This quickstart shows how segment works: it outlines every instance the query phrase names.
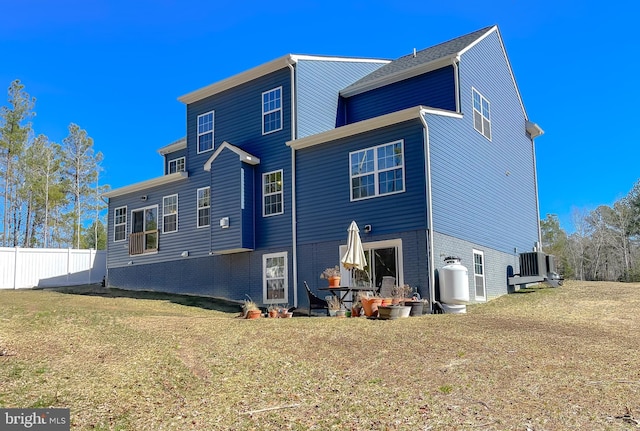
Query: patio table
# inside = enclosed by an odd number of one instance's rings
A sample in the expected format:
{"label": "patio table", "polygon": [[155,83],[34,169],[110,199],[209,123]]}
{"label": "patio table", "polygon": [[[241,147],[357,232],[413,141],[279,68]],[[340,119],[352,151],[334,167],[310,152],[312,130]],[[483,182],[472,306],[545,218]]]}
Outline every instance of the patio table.
{"label": "patio table", "polygon": [[345,305],[345,302],[353,303],[353,299],[346,299],[349,293],[365,291],[369,291],[374,292],[375,288],[368,286],[348,286],[328,287],[329,286],[317,288],[320,291],[328,291],[335,297],[339,300],[341,305],[342,305],[349,310],[350,308]]}

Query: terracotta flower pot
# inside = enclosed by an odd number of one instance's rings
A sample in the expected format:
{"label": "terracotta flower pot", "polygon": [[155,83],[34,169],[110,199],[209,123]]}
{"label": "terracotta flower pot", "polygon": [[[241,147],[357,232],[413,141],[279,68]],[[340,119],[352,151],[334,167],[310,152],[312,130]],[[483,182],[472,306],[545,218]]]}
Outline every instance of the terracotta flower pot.
{"label": "terracotta flower pot", "polygon": [[337,276],[333,276],[335,277],[329,277],[328,282],[329,280],[329,287],[340,287],[340,285],[341,277]]}
{"label": "terracotta flower pot", "polygon": [[368,298],[364,297],[366,298],[361,298],[361,301],[365,315],[368,317],[377,316],[378,310],[378,306],[382,305],[382,298],[376,297]]}
{"label": "terracotta flower pot", "polygon": [[260,317],[261,315],[261,311],[259,310],[248,310],[246,314],[246,318],[249,319],[256,319]]}

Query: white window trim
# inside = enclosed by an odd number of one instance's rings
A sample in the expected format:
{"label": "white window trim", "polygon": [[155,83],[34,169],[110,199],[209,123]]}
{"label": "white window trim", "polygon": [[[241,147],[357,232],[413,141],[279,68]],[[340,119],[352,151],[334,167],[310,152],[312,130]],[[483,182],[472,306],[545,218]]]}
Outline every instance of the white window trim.
{"label": "white window trim", "polygon": [[[396,248],[398,281],[397,279],[396,284],[403,287],[404,283],[403,273],[404,275],[403,258],[402,239],[399,238],[395,239],[378,241],[366,242],[361,243],[365,252],[372,249],[387,248]],[[341,264],[340,268],[341,274],[341,285],[347,286],[351,286],[351,276],[350,271],[346,269]],[[347,245],[339,245],[339,260],[346,253]]]}
{"label": "white window trim", "polygon": [[[472,106],[472,112],[475,114],[472,117],[472,121],[474,125],[474,129],[488,140],[492,142],[492,128],[491,113],[492,109],[491,108],[491,104],[488,99],[483,96],[478,90],[472,87],[472,98],[471,102]],[[482,100],[486,101],[489,107],[489,118],[485,117],[482,112],[483,111],[479,111],[475,108],[474,99],[474,94],[476,93],[480,96],[481,110],[482,108]],[[475,121],[474,117],[476,112],[479,114],[482,119],[486,119],[488,123],[489,127],[489,136],[488,138],[484,132],[484,120],[482,123],[482,131],[475,127]]]}
{"label": "white window trim", "polygon": [[[278,253],[271,253],[263,255],[262,275],[263,281],[263,303],[268,304],[286,304],[289,302],[288,297],[288,252],[280,252]],[[266,271],[267,263],[267,259],[272,258],[276,258],[279,257],[284,257],[284,278],[283,282],[284,294],[284,298],[274,299],[267,299],[267,276]]]}
{"label": "white window trim", "polygon": [[[201,114],[197,116],[196,125],[196,136],[197,136],[196,140],[197,154],[208,152],[213,150],[215,146],[215,111],[214,110]],[[200,118],[210,114],[212,115],[212,127],[211,131],[203,132],[205,133],[200,133],[199,128],[199,122]],[[212,136],[212,144],[210,149],[200,151],[200,136],[211,132]]]}
{"label": "white window trim", "polygon": [[[171,164],[175,162],[176,168],[177,169],[173,172],[182,172],[186,171],[186,158],[183,156],[168,161],[167,170],[167,174],[171,174]],[[182,163],[183,169],[179,171],[177,168],[178,164],[178,160],[179,161],[182,160]]]}
{"label": "white window trim", "polygon": [[[164,234],[168,234],[178,232],[178,215],[179,211],[178,210],[179,206],[178,205],[178,194],[171,194],[173,195],[164,196],[162,202],[162,207],[163,211],[162,218],[162,233]],[[165,231],[165,217],[172,215],[173,215],[173,213],[165,214],[165,199],[169,198],[173,198],[171,197],[175,197],[176,201],[176,210],[175,214],[176,218],[176,226],[175,230],[169,231]]]}
{"label": "white window trim", "polygon": [[[486,264],[484,254],[484,252],[476,249],[472,249],[473,278],[474,284],[473,283],[474,292],[474,296],[476,301],[482,301],[486,302],[487,298],[486,273]],[[483,271],[482,275],[484,296],[477,296],[476,276],[479,276],[475,272],[475,257],[476,253],[482,257],[482,267]]]}
{"label": "white window trim", "polygon": [[[388,196],[406,192],[406,173],[405,160],[406,156],[404,146],[404,139],[400,139],[394,141],[350,152],[348,157],[349,169],[349,179],[350,201],[355,202],[373,198]],[[378,169],[378,163],[377,150],[382,147],[392,145],[400,142],[402,150],[402,166],[401,164],[403,186],[401,190],[382,194],[379,193],[379,182],[378,173],[398,169],[399,167],[388,168],[381,170]],[[353,175],[351,168],[351,156],[354,154],[364,152],[370,150],[374,150],[374,171],[361,175]],[[374,183],[375,193],[371,196],[356,198],[354,198],[352,180],[356,177],[366,176],[372,174],[374,175]]]}
{"label": "white window trim", "polygon": [[[262,135],[267,135],[279,131],[283,129],[283,109],[282,109],[284,97],[283,96],[282,86],[276,87],[267,91],[263,92],[261,96],[262,112]],[[268,111],[265,111],[264,106],[264,95],[278,90],[280,90],[280,108]],[[280,128],[272,130],[265,132],[265,116],[272,113],[279,112],[280,116]]]}
{"label": "white window trim", "polygon": [[[113,217],[114,223],[113,242],[123,242],[127,240],[127,223],[128,219],[127,206],[123,206],[115,208],[114,209]],[[125,238],[116,240],[116,228],[117,226],[121,226],[124,225],[124,237]],[[118,210],[121,210],[124,209],[124,223],[116,223],[116,215]]]}
{"label": "white window trim", "polygon": [[[262,211],[263,217],[269,217],[284,214],[285,207],[284,194],[284,178],[283,169],[262,173]],[[264,192],[265,188],[265,176],[280,172],[280,176],[282,183],[281,189],[279,192],[269,193],[267,194]],[[265,198],[268,196],[278,195],[276,194],[281,194],[282,211],[269,214],[266,214],[266,207]]]}
{"label": "white window trim", "polygon": [[[133,234],[133,226],[134,220],[133,213],[142,211],[143,215],[146,210],[155,208],[156,220],[156,227],[157,237],[156,250],[152,251],[143,251],[143,253],[129,256],[140,256],[157,254],[159,252],[160,232],[162,231],[159,225],[159,207],[157,204],[143,207],[136,208],[131,210],[130,214],[130,228],[129,232]],[[142,232],[146,233],[151,231],[147,231],[145,225],[145,229]]]}
{"label": "white window trim", "polygon": [[[210,187],[206,186],[208,187],[199,188],[197,189],[196,198],[196,224],[197,228],[202,228],[209,227],[211,223],[211,198]],[[205,189],[209,190],[209,203],[208,207],[201,207],[199,205],[199,193],[201,190],[205,190]],[[200,220],[199,214],[200,210],[206,208],[210,209],[209,210],[209,224],[205,225],[201,225],[199,224]]]}

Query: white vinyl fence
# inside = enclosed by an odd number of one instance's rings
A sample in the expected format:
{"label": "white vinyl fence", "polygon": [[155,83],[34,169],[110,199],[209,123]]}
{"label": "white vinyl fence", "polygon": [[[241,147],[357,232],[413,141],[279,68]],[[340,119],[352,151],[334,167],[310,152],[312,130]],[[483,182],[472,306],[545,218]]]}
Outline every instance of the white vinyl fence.
{"label": "white vinyl fence", "polygon": [[101,283],[106,274],[106,251],[102,250],[98,251],[91,249],[54,249],[14,248],[0,247],[0,289],[10,289],[40,287],[54,287],[85,284]]}

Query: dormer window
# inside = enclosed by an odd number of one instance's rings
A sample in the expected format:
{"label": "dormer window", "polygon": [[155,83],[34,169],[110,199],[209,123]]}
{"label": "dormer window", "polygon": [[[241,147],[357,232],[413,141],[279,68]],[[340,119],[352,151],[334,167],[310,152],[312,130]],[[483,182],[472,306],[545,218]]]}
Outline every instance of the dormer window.
{"label": "dormer window", "polygon": [[282,129],[282,87],[278,87],[262,94],[262,117],[263,135],[278,131]]}
{"label": "dormer window", "polygon": [[489,101],[482,96],[478,91],[472,88],[473,98],[473,112],[474,128],[480,133],[484,135],[487,139],[491,140],[491,131],[490,108]]}
{"label": "dormer window", "polygon": [[214,143],[214,110],[205,114],[199,115],[197,118],[197,152],[200,153],[212,150]]}
{"label": "dormer window", "polygon": [[184,172],[185,170],[185,157],[181,157],[179,158],[173,159],[169,161],[168,166],[168,174],[172,174],[178,172]]}

